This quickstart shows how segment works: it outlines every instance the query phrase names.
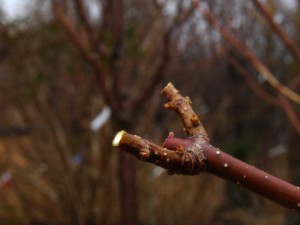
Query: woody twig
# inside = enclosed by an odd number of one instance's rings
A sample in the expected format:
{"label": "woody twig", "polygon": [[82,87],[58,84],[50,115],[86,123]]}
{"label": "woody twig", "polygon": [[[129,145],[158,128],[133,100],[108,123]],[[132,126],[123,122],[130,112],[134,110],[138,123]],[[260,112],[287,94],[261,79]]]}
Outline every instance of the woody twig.
{"label": "woody twig", "polygon": [[162,94],[167,98],[167,102],[164,107],[176,111],[184,125],[188,138],[184,139],[174,137],[174,133],[170,132],[162,146],[157,145],[136,135],[132,135],[124,131],[118,132],[113,141],[114,146],[129,153],[146,162],[149,162],[167,169],[171,173],[187,175],[196,175],[202,172],[207,172],[228,180],[253,191],[287,208],[300,212],[300,190],[299,188],[235,158],[215,147],[210,144],[208,136],[198,117],[194,112],[191,106],[191,100],[187,97],[183,97],[173,85],[170,83],[162,90]]}

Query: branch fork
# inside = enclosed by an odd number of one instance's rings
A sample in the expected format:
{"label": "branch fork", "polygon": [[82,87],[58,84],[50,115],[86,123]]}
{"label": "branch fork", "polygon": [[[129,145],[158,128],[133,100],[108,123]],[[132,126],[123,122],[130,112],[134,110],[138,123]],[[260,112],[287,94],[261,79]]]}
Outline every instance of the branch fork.
{"label": "branch fork", "polygon": [[183,97],[175,87],[170,82],[162,91],[168,101],[164,106],[167,109],[175,110],[184,124],[185,130],[189,137],[188,139],[179,139],[174,137],[174,133],[170,132],[163,145],[161,146],[155,144],[136,135],[132,135],[124,131],[118,132],[113,141],[113,145],[134,155],[141,160],[149,162],[162,167],[168,170],[172,175],[172,173],[188,175],[195,175],[200,173],[205,170],[205,158],[202,151],[200,143],[208,141],[208,137],[204,129],[197,116],[193,111],[191,105],[191,100],[187,97]]}
{"label": "branch fork", "polygon": [[300,212],[300,188],[256,168],[229,155],[217,148],[209,144],[209,139],[207,134],[198,117],[193,110],[191,106],[191,100],[187,97],[183,97],[171,82],[162,90],[162,94],[166,97],[167,101],[164,107],[175,111],[179,116],[185,128],[188,138],[184,139],[176,138],[173,132],[169,133],[162,146],[153,143],[136,135],[130,134],[124,131],[120,131],[116,134],[112,145],[135,156],[139,159],[167,169],[171,174],[196,175],[202,172],[207,172],[215,175],[249,189],[287,208]]}

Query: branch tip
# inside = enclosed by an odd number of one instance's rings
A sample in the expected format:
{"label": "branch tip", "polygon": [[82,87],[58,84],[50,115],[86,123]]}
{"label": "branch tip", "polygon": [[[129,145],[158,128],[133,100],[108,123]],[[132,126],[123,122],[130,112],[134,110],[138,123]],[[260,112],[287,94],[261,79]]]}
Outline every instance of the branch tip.
{"label": "branch tip", "polygon": [[118,147],[123,136],[125,132],[126,131],[122,130],[118,132],[115,136],[112,142],[112,144],[114,147]]}

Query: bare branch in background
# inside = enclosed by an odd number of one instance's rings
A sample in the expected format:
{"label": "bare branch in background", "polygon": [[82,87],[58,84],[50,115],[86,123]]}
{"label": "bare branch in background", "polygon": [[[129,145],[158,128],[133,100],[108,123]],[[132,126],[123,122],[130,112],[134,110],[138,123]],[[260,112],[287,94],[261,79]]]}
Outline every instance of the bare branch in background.
{"label": "bare branch in background", "polygon": [[260,97],[267,102],[274,105],[279,106],[279,102],[277,98],[273,96],[264,90],[244,67],[233,57],[230,57],[229,56],[228,61],[238,72],[244,78],[248,85],[255,94]]}
{"label": "bare branch in background", "polygon": [[[91,47],[89,40],[92,39],[91,35],[93,35],[92,33],[80,32],[79,33],[66,15],[61,5],[56,0],[52,0],[52,7],[56,17],[60,24],[62,25],[68,36],[80,53],[85,60],[90,63],[95,72],[97,78],[99,82],[100,90],[103,94],[103,96],[107,103],[111,108],[115,109],[117,108],[116,104],[114,100],[114,96],[109,88],[108,79],[108,75],[102,67],[98,59],[97,53],[93,53]],[[118,110],[114,110],[114,113],[117,118],[121,118],[121,116],[118,112]]]}
{"label": "bare branch in background", "polygon": [[162,47],[161,58],[159,63],[152,76],[151,80],[139,97],[136,99],[133,105],[133,111],[135,111],[137,107],[138,107],[145,101],[146,97],[150,95],[150,94],[154,88],[158,83],[160,81],[163,79],[165,71],[169,63],[171,55],[170,56],[170,52],[172,45],[172,43],[176,43],[176,40],[172,40],[172,36],[175,36],[175,31],[180,29],[185,22],[187,22],[189,18],[193,15],[194,9],[195,8],[191,5],[187,10],[183,10],[182,1],[180,1],[177,8],[178,12],[172,23],[169,28],[166,28],[165,32],[162,38]]}
{"label": "bare branch in background", "polygon": [[288,120],[289,118],[290,123],[295,129],[300,136],[300,121],[295,110],[293,108],[291,104],[286,97],[282,96],[279,97],[281,105],[284,110],[285,114],[286,113]]}
{"label": "bare branch in background", "polygon": [[299,63],[300,63],[300,50],[298,46],[287,34],[282,28],[282,27],[277,24],[274,20],[272,16],[271,12],[269,12],[265,5],[258,0],[251,0],[253,4],[256,8],[257,10],[263,17],[269,25],[273,31],[277,34],[280,39],[284,44],[295,60]]}
{"label": "bare branch in background", "polygon": [[[285,97],[281,95],[279,96],[279,100],[275,98],[261,88],[259,84],[255,81],[251,75],[237,60],[232,57],[231,56],[228,60],[230,64],[234,66],[235,68],[239,73],[245,79],[249,86],[255,94],[271,104],[278,106],[281,106],[284,111],[285,112],[290,123],[295,129],[300,135],[300,121],[298,118],[296,113],[291,104],[286,97]],[[294,83],[294,85],[290,85],[290,88],[293,89],[293,86],[297,85],[296,78]]]}
{"label": "bare branch in background", "polygon": [[64,28],[67,33],[68,36],[74,44],[79,51],[82,56],[90,61],[91,60],[91,56],[89,50],[88,51],[89,45],[88,40],[85,38],[87,37],[82,34],[84,33],[78,33],[74,26],[73,25],[67,17],[61,4],[56,0],[52,0],[52,7],[56,17]]}
{"label": "bare branch in background", "polygon": [[75,4],[78,14],[80,21],[87,33],[89,33],[89,36],[93,36],[94,31],[93,30],[89,21],[87,10],[87,9],[83,1],[84,0],[74,0]]}
{"label": "bare branch in background", "polygon": [[207,9],[203,7],[199,1],[193,0],[194,5],[203,15],[207,19],[208,23],[217,29],[223,38],[227,41],[240,53],[245,57],[248,61],[265,79],[271,86],[281,94],[295,102],[300,104],[300,95],[281,83],[274,75],[262,62],[262,61],[249,50],[248,50],[246,46],[231,34],[225,27],[221,25],[213,14]]}

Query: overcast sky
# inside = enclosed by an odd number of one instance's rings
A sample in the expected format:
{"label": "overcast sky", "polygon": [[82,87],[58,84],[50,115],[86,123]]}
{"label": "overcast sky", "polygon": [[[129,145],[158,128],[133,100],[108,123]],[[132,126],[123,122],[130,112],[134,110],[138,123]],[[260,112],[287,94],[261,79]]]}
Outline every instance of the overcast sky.
{"label": "overcast sky", "polygon": [[[36,0],[0,0],[0,6],[3,10],[5,17],[6,20],[12,20],[24,17],[28,11],[28,9],[33,5],[31,4],[35,4]],[[296,6],[296,1],[298,0],[281,0],[285,5],[287,7],[291,9],[295,8]],[[92,5],[90,5],[90,9],[92,14],[96,15],[100,13],[99,12],[94,10],[97,10],[96,7],[92,7]]]}
{"label": "overcast sky", "polygon": [[32,0],[0,0],[0,5],[3,10],[5,17],[5,19],[10,20],[21,18],[25,16],[28,8],[34,1]]}
{"label": "overcast sky", "polygon": [[[35,4],[40,1],[50,2],[50,0],[0,0],[0,7],[3,11],[5,19],[9,21],[17,19],[24,18],[26,15]],[[88,8],[90,12],[91,18],[95,18],[94,19],[98,18],[100,14],[100,10],[98,5],[95,5],[95,2],[91,1],[85,1],[87,4]]]}

